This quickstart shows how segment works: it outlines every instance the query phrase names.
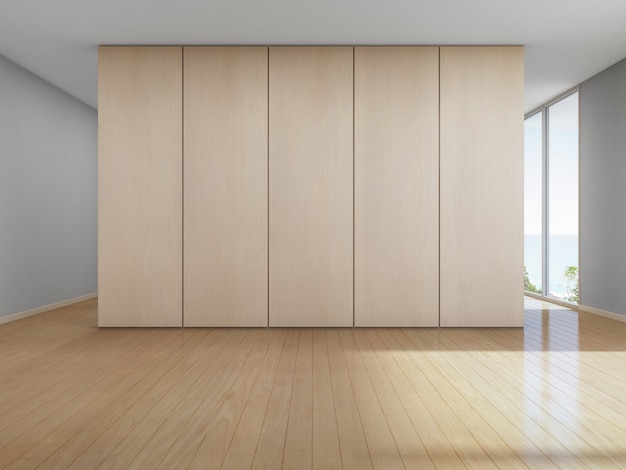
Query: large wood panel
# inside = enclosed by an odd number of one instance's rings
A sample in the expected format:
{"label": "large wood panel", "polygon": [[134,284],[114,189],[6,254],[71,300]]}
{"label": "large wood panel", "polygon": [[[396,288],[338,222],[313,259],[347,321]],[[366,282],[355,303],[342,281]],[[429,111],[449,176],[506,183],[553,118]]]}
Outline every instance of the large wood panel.
{"label": "large wood panel", "polygon": [[439,326],[438,183],[438,163],[439,49],[435,47],[356,47],[355,53],[355,326]]}
{"label": "large wood panel", "polygon": [[440,249],[440,321],[442,326],[523,326],[523,56],[523,49],[519,47],[442,47],[440,53],[441,125],[440,172]]}
{"label": "large wood panel", "polygon": [[182,322],[182,49],[178,47],[100,47],[99,52],[99,285],[99,326],[181,326]]}
{"label": "large wood panel", "polygon": [[270,326],[352,326],[353,322],[353,49],[349,47],[270,47],[269,146],[270,251],[269,255],[270,277]]}
{"label": "large wood panel", "polygon": [[184,322],[185,326],[267,326],[268,252],[267,171],[268,118],[267,47],[184,47]]}

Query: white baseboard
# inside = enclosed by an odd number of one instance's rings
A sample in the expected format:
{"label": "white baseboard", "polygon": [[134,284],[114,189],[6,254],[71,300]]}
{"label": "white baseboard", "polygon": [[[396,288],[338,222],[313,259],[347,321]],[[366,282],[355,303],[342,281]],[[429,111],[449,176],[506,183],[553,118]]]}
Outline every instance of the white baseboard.
{"label": "white baseboard", "polygon": [[92,293],[82,296],[73,298],[25,311],[0,317],[0,325],[22,319],[59,308],[97,297],[97,293]]}
{"label": "white baseboard", "polygon": [[599,309],[592,307],[582,305],[578,305],[578,309],[583,311],[601,316],[618,321],[622,322],[626,322],[626,315],[619,314]]}

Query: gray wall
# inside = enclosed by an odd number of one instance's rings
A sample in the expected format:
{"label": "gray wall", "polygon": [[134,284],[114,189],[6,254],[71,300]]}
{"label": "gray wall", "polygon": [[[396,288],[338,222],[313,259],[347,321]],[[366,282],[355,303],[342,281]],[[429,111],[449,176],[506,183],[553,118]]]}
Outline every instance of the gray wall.
{"label": "gray wall", "polygon": [[97,112],[93,109],[0,55],[0,317],[92,293],[97,292]]}
{"label": "gray wall", "polygon": [[626,59],[582,83],[580,90],[580,287],[580,301],[582,305],[626,315]]}

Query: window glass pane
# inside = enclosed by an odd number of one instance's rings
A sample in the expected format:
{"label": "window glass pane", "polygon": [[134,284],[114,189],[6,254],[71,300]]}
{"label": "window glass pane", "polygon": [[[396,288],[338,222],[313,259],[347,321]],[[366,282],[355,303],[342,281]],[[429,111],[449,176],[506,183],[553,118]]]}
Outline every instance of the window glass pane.
{"label": "window glass pane", "polygon": [[549,169],[548,220],[549,233],[548,244],[548,269],[549,277],[548,296],[572,302],[578,302],[578,134],[578,93],[574,93],[548,108],[548,126],[549,131],[548,152]]}
{"label": "window glass pane", "polygon": [[541,293],[542,283],[542,168],[542,112],[525,119],[524,148],[524,250],[525,280],[525,290],[532,292]]}

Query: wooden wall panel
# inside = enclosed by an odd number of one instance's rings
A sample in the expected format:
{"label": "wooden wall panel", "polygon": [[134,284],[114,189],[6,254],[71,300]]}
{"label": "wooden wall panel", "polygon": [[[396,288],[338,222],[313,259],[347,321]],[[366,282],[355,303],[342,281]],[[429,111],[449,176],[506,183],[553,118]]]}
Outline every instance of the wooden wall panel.
{"label": "wooden wall panel", "polygon": [[438,182],[439,47],[356,47],[355,52],[355,326],[438,326],[439,319]]}
{"label": "wooden wall panel", "polygon": [[441,142],[440,157],[441,173],[440,242],[441,246],[440,315],[441,326],[523,326],[523,49],[519,47],[441,47],[441,56]]}
{"label": "wooden wall panel", "polygon": [[353,326],[353,49],[349,47],[270,47],[269,135],[270,259],[270,326]]}
{"label": "wooden wall panel", "polygon": [[267,47],[184,47],[184,326],[267,326],[268,320],[268,227],[267,223],[268,133],[267,121],[268,117]]}
{"label": "wooden wall panel", "polygon": [[178,47],[100,47],[99,52],[99,274],[99,326],[181,326],[182,322],[182,49]]}

